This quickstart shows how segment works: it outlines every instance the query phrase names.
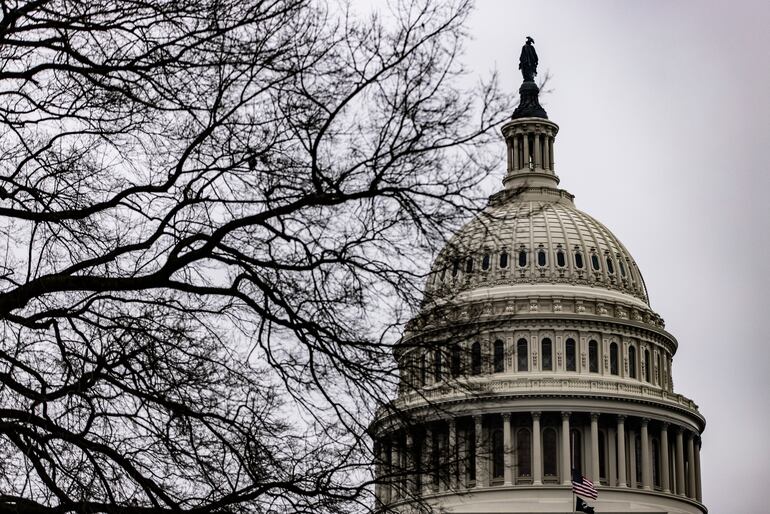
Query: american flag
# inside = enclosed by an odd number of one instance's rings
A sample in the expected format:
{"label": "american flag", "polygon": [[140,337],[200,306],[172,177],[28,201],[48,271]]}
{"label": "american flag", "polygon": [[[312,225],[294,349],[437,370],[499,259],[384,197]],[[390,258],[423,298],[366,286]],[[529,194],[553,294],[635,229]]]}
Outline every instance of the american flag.
{"label": "american flag", "polygon": [[593,499],[597,499],[598,495],[598,492],[593,483],[579,472],[577,469],[572,469],[572,489],[574,493]]}

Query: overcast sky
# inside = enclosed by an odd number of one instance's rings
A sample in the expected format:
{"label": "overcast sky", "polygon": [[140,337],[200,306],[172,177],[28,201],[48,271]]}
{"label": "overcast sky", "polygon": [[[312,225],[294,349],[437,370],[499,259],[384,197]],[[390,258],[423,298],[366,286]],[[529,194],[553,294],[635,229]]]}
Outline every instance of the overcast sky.
{"label": "overcast sky", "polygon": [[702,457],[704,502],[712,513],[766,512],[770,497],[766,491],[770,478],[770,340],[759,324],[770,317],[770,235],[768,199],[770,192],[770,2],[621,1],[525,1],[479,0],[468,30],[474,38],[467,48],[466,62],[479,75],[497,67],[506,86],[519,88],[518,57],[525,35],[533,36],[540,61],[539,72],[551,71],[553,92],[543,100],[550,119],[560,125],[554,152],[562,187],[576,195],[576,206],[605,223],[629,249],[644,275],[652,304],[679,342],[673,370],[675,390],[695,400],[707,420]]}

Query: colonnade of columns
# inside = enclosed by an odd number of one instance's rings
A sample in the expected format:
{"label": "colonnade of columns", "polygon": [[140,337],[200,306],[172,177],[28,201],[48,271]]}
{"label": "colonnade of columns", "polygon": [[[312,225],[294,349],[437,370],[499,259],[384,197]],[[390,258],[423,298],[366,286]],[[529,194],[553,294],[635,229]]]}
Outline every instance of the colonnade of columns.
{"label": "colonnade of columns", "polygon": [[697,434],[683,427],[658,420],[596,413],[546,412],[534,411],[457,417],[398,432],[378,441],[376,474],[378,478],[375,493],[379,503],[385,504],[415,495],[424,495],[440,491],[470,489],[500,486],[541,486],[545,484],[570,485],[572,468],[576,468],[598,485],[646,490],[657,490],[701,501],[700,464],[700,440]]}
{"label": "colonnade of columns", "polygon": [[553,149],[554,136],[549,133],[536,131],[535,132],[521,131],[517,131],[508,137],[507,143],[508,149],[508,171],[529,170],[543,170],[554,171]]}

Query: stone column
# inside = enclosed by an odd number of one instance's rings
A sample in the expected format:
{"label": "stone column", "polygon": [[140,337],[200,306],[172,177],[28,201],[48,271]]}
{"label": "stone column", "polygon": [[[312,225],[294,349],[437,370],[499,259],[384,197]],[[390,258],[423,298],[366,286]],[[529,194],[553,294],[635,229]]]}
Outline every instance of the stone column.
{"label": "stone column", "polygon": [[609,461],[608,472],[608,485],[611,487],[616,487],[618,483],[617,474],[616,457],[617,447],[615,435],[615,429],[607,427],[607,434],[608,460]]}
{"label": "stone column", "polygon": [[435,474],[433,454],[433,450],[434,446],[433,439],[434,436],[433,431],[427,424],[425,430],[423,457],[423,468],[422,484],[423,494],[429,494],[434,491],[434,482],[433,478]]}
{"label": "stone column", "polygon": [[503,413],[504,459],[504,485],[512,485],[513,459],[512,448],[511,417],[511,413]]}
{"label": "stone column", "polygon": [[513,141],[513,154],[511,170],[518,170],[519,168],[520,152],[521,154],[519,139],[518,134],[514,134],[512,139]]}
{"label": "stone column", "polygon": [[626,455],[625,432],[624,424],[625,420],[625,415],[619,415],[617,422],[617,451],[618,473],[618,487],[627,487],[626,472]]}
{"label": "stone column", "polygon": [[448,482],[445,481],[442,471],[448,460],[448,452],[447,448],[448,442],[448,438],[444,438],[442,433],[439,433],[434,436],[437,440],[437,467],[436,471],[437,481],[436,489],[439,491],[445,491],[448,486]]}
{"label": "stone column", "polygon": [[402,484],[402,477],[401,454],[399,447],[399,441],[395,439],[393,440],[391,450],[391,468],[392,472],[391,485],[392,490],[391,495],[392,499],[397,499],[403,496],[401,484]]}
{"label": "stone column", "polygon": [[529,153],[529,133],[522,133],[523,157],[523,168],[528,171],[530,170],[529,163],[530,154]]}
{"label": "stone column", "polygon": [[696,499],[700,502],[702,502],[702,491],[701,478],[700,455],[701,441],[697,440],[695,448],[695,462],[696,484]]}
{"label": "stone column", "polygon": [[463,437],[458,441],[458,480],[460,488],[468,488],[467,473],[467,448],[469,441],[467,428],[462,430]]}
{"label": "stone column", "polygon": [[697,499],[695,466],[694,435],[690,432],[687,439],[687,452],[688,474],[688,497],[692,499]]}
{"label": "stone column", "polygon": [[543,167],[542,163],[541,140],[541,134],[537,133],[533,133],[534,146],[534,154],[535,152],[534,161],[534,165],[535,169]]}
{"label": "stone column", "polygon": [[649,419],[647,418],[643,418],[641,428],[641,447],[642,469],[642,482],[644,490],[651,490],[652,488],[651,480],[652,478],[651,474],[650,449],[648,429]]}
{"label": "stone column", "polygon": [[475,471],[476,476],[475,487],[478,488],[486,486],[485,477],[485,463],[483,443],[482,432],[483,425],[482,424],[482,415],[474,415],[473,417],[475,429]]}
{"label": "stone column", "polygon": [[380,471],[378,475],[378,481],[380,481],[378,497],[382,506],[390,502],[390,495],[389,478],[390,470],[388,464],[388,456],[389,449],[384,440],[380,440],[379,453],[380,465],[379,467]]}
{"label": "stone column", "polygon": [[543,471],[541,434],[540,421],[541,412],[532,412],[532,446],[531,450],[532,458],[532,463],[533,485],[542,485],[542,475]]}
{"label": "stone column", "polygon": [[629,429],[628,434],[628,448],[629,462],[630,480],[629,480],[631,488],[637,488],[637,477],[636,468],[637,464],[636,459],[636,433],[634,429]]}
{"label": "stone column", "polygon": [[449,472],[450,482],[449,487],[453,490],[457,490],[458,486],[458,471],[459,467],[458,456],[458,439],[456,422],[456,418],[450,418],[449,423],[448,444]]}
{"label": "stone column", "polygon": [[414,459],[414,443],[412,433],[407,432],[406,437],[405,460],[405,467],[404,472],[405,476],[407,493],[412,494],[417,492],[416,484],[417,485],[415,469],[416,471],[416,467]]}
{"label": "stone column", "polygon": [[684,460],[683,437],[683,429],[679,427],[676,434],[676,494],[685,495],[685,483]]}
{"label": "stone column", "polygon": [[549,137],[548,140],[548,153],[551,158],[551,162],[548,163],[548,167],[552,172],[554,167],[553,160],[553,137]]}
{"label": "stone column", "polygon": [[562,412],[562,471],[562,485],[571,485],[571,473],[570,450],[570,421],[569,423],[570,412]]}
{"label": "stone column", "polygon": [[374,456],[375,464],[374,468],[375,472],[374,490],[375,506],[379,506],[383,504],[382,498],[383,490],[380,481],[382,480],[383,470],[382,448],[379,442],[375,441],[374,446]]}
{"label": "stone column", "polygon": [[543,149],[544,151],[542,168],[545,170],[550,170],[550,146],[549,144],[550,136],[546,134],[543,134]]}
{"label": "stone column", "polygon": [[663,492],[670,493],[669,461],[668,423],[664,422],[661,429],[660,439],[661,463],[661,484]]}
{"label": "stone column", "polygon": [[595,485],[599,485],[600,483],[599,446],[598,429],[598,423],[599,413],[590,413],[591,425],[591,464],[592,478]]}

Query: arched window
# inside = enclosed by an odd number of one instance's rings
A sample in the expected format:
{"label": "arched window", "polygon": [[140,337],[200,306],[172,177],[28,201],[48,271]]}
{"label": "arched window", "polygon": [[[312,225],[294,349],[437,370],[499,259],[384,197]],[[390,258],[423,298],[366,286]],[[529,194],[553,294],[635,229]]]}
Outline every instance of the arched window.
{"label": "arched window", "polygon": [[530,429],[525,428],[520,428],[516,434],[517,469],[517,476],[522,477],[527,477],[531,476],[531,469],[532,455]]}
{"label": "arched window", "polygon": [[499,266],[502,270],[503,269],[507,268],[508,264],[508,254],[505,250],[500,254],[499,261]]}
{"label": "arched window", "polygon": [[603,431],[598,431],[599,455],[599,475],[600,479],[606,483],[607,479],[607,460],[605,436]]}
{"label": "arched window", "polygon": [[562,268],[565,267],[566,263],[564,251],[560,249],[558,249],[556,253],[557,266]]}
{"label": "arched window", "polygon": [[481,346],[479,342],[474,342],[471,348],[471,375],[479,375],[481,372]]}
{"label": "arched window", "polygon": [[538,266],[544,267],[545,265],[546,267],[547,259],[546,253],[544,249],[539,249],[538,252],[537,258],[538,262]]}
{"label": "arched window", "polygon": [[456,378],[462,374],[462,357],[461,350],[459,344],[453,344],[451,350],[450,362],[451,374],[452,378]]}
{"label": "arched window", "polygon": [[528,371],[528,342],[524,339],[519,339],[517,343],[517,371]]}
{"label": "arched window", "polygon": [[457,276],[459,272],[459,268],[460,264],[459,263],[459,259],[454,259],[452,263],[452,276],[455,277]]}
{"label": "arched window", "polygon": [[489,270],[490,266],[490,255],[488,254],[484,254],[482,258],[482,270],[485,271]]}
{"label": "arched window", "polygon": [[494,345],[493,367],[495,373],[503,372],[504,370],[505,357],[504,344],[502,340],[495,340]]}
{"label": "arched window", "polygon": [[618,347],[617,343],[613,342],[610,345],[610,371],[612,375],[619,375],[619,369],[618,362],[619,358],[618,351]]}
{"label": "arched window", "polygon": [[583,467],[582,464],[582,436],[581,432],[575,429],[570,430],[570,462],[572,468],[582,472]]}
{"label": "arched window", "polygon": [[592,254],[591,255],[591,260],[592,266],[595,271],[599,271],[600,269],[600,264],[598,256],[594,253]]}
{"label": "arched window", "polygon": [[420,358],[420,385],[424,387],[427,385],[427,356],[423,353]]}
{"label": "arched window", "polygon": [[553,369],[552,350],[552,341],[548,338],[543,338],[541,345],[542,365],[542,369],[550,371]]}
{"label": "arched window", "polygon": [[660,364],[660,355],[656,353],[655,358],[655,363],[656,381],[657,385],[662,385],[662,375],[661,377],[662,370]]}
{"label": "arched window", "polygon": [[624,279],[626,276],[626,269],[624,265],[623,261],[619,256],[619,266],[621,275]]}
{"label": "arched window", "polygon": [[645,349],[645,381],[650,382],[651,380],[651,372],[650,353],[648,349]]}
{"label": "arched window", "polygon": [[504,447],[503,430],[501,426],[496,426],[492,431],[491,438],[492,448],[492,479],[496,479],[503,478],[504,474]]}
{"label": "arched window", "polygon": [[524,268],[522,267],[526,267],[527,263],[527,254],[526,250],[522,249],[518,252],[518,266]]}
{"label": "arched window", "polygon": [[637,378],[637,366],[636,349],[634,345],[629,345],[628,351],[629,365],[629,376],[634,379]]}
{"label": "arched window", "polygon": [[574,339],[570,338],[566,340],[565,349],[566,371],[576,371],[576,366],[577,362],[576,355],[576,344]]}
{"label": "arched window", "polygon": [[584,263],[582,254],[580,251],[576,250],[574,256],[575,263],[575,267],[578,269],[583,269],[584,267]]}
{"label": "arched window", "polygon": [[594,340],[589,341],[589,372],[597,373],[599,370],[599,360],[598,343]]}
{"label": "arched window", "polygon": [[466,260],[465,272],[469,274],[473,272],[473,269],[474,261],[472,257],[468,257]]}
{"label": "arched window", "polygon": [[606,258],[607,269],[609,274],[614,274],[614,267],[612,259],[608,254]]}
{"label": "arched window", "polygon": [[434,350],[434,382],[437,383],[442,380],[442,354],[440,350]]}
{"label": "arched window", "polygon": [[555,477],[558,475],[557,460],[557,437],[556,430],[552,428],[546,428],[543,432],[543,471],[545,477]]}

